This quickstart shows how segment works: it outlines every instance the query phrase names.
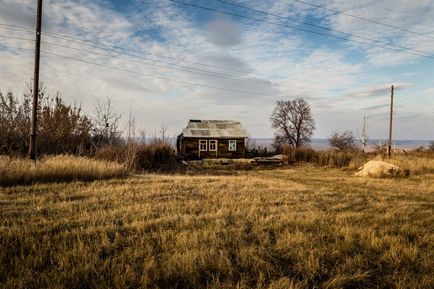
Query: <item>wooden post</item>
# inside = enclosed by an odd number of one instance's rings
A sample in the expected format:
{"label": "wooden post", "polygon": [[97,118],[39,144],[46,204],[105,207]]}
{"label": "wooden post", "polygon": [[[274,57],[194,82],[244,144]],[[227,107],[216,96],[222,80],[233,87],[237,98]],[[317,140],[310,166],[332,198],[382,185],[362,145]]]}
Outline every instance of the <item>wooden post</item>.
{"label": "wooden post", "polygon": [[391,154],[392,136],[392,130],[393,112],[393,101],[394,91],[394,87],[392,84],[391,89],[391,97],[390,114],[389,132],[388,148],[387,153],[389,157]]}
{"label": "wooden post", "polygon": [[37,156],[36,153],[36,146],[37,124],[37,113],[38,105],[39,83],[39,75],[40,53],[41,32],[42,12],[42,0],[38,0],[37,6],[36,27],[35,57],[34,62],[34,68],[33,91],[32,116],[31,122],[31,131],[29,147],[29,155],[30,159],[35,160]]}

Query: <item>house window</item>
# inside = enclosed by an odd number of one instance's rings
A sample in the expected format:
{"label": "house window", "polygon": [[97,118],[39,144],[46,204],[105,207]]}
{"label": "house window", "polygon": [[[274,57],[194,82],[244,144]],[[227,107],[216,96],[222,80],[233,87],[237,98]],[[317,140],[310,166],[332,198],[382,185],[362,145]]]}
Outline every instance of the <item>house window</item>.
{"label": "house window", "polygon": [[228,147],[229,151],[236,151],[236,140],[229,140],[229,145]]}
{"label": "house window", "polygon": [[209,143],[209,151],[217,151],[217,140],[210,140]]}
{"label": "house window", "polygon": [[207,140],[199,140],[199,151],[207,151]]}

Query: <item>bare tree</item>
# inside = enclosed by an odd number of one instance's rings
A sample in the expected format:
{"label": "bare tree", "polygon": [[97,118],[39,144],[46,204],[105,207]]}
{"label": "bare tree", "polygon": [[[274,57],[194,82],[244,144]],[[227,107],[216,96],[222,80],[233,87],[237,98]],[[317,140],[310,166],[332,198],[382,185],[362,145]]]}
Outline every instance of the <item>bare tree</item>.
{"label": "bare tree", "polygon": [[357,133],[361,144],[363,153],[365,152],[368,142],[369,139],[367,133],[367,124],[369,117],[368,117],[365,115],[364,114],[363,120],[363,124],[360,130],[360,132],[357,128]]}
{"label": "bare tree", "polygon": [[329,145],[333,148],[343,151],[353,150],[355,147],[353,131],[347,130],[343,132],[333,132],[329,138]]}
{"label": "bare tree", "polygon": [[94,124],[93,131],[94,141],[97,146],[107,145],[112,145],[117,144],[120,140],[121,133],[119,130],[119,123],[121,115],[114,112],[111,103],[111,98],[107,98],[102,102],[98,101],[94,111]]}
{"label": "bare tree", "polygon": [[167,125],[163,123],[159,131],[161,138],[161,142],[166,143],[166,139]]}
{"label": "bare tree", "polygon": [[430,141],[429,147],[427,148],[431,151],[434,151],[434,141]]}
{"label": "bare tree", "polygon": [[294,100],[281,100],[277,101],[276,106],[270,117],[271,125],[275,130],[275,147],[279,147],[283,144],[287,144],[294,148],[300,147],[305,144],[310,143],[313,132],[315,128],[315,122],[313,118],[309,104],[303,98],[299,98]]}
{"label": "bare tree", "polygon": [[136,164],[137,153],[139,149],[139,143],[137,142],[136,133],[135,119],[130,110],[127,126],[127,134],[126,147],[124,164],[127,170],[130,171],[134,168],[135,162]]}

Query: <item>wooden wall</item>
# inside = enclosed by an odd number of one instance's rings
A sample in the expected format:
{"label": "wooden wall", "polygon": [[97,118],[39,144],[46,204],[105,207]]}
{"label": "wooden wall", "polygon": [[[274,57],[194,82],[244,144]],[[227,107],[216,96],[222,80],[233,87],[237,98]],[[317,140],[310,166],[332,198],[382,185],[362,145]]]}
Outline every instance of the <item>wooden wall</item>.
{"label": "wooden wall", "polygon": [[[245,139],[243,138],[218,139],[214,138],[182,138],[177,145],[178,151],[178,155],[192,159],[205,158],[241,158],[245,156]],[[199,155],[199,140],[207,140],[207,151],[201,151]],[[209,140],[217,140],[217,153],[214,151],[209,151]],[[229,151],[229,140],[236,140],[236,151]]]}

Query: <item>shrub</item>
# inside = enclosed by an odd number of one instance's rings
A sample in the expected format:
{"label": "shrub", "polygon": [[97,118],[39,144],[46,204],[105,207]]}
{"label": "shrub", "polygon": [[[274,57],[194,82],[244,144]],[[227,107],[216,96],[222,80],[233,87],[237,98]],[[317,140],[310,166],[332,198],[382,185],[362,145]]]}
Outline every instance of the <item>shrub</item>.
{"label": "shrub", "polygon": [[[69,154],[84,155],[89,153],[91,149],[91,130],[92,124],[90,120],[82,111],[80,107],[68,105],[64,103],[59,93],[54,97],[46,95],[44,89],[39,92],[37,144],[39,154]],[[20,99],[11,92],[4,95],[0,92],[0,154],[17,155],[25,156],[28,152],[28,142],[31,123],[31,89],[29,88]]]}
{"label": "shrub", "polygon": [[[178,164],[175,150],[169,143],[161,141],[156,141],[149,143],[138,143],[113,146],[105,146],[97,151],[95,157],[98,159],[118,162],[120,164],[124,165],[125,168],[129,170],[144,171],[170,171],[178,169]],[[134,149],[130,148],[134,145]]]}
{"label": "shrub", "polygon": [[317,163],[318,161],[318,152],[309,147],[307,147],[293,148],[288,145],[284,145],[282,151],[284,156],[286,156],[288,160],[288,163],[304,162],[313,163]]}
{"label": "shrub", "polygon": [[355,149],[355,147],[354,136],[352,132],[348,130],[347,130],[343,132],[333,132],[329,138],[329,144],[331,147],[340,151],[347,151]]}
{"label": "shrub", "polygon": [[155,142],[150,144],[144,144],[140,145],[137,152],[136,163],[136,169],[141,170],[166,171],[177,169],[177,164],[176,153],[172,146],[165,142]]}
{"label": "shrub", "polygon": [[307,147],[298,148],[294,149],[288,146],[284,146],[282,151],[284,156],[286,157],[289,163],[294,163],[301,162],[312,163],[321,166],[333,167],[342,168],[348,167],[349,168],[357,168],[361,166],[366,160],[365,156],[362,152],[354,150],[350,151],[338,151],[334,150],[316,151],[314,149]]}

